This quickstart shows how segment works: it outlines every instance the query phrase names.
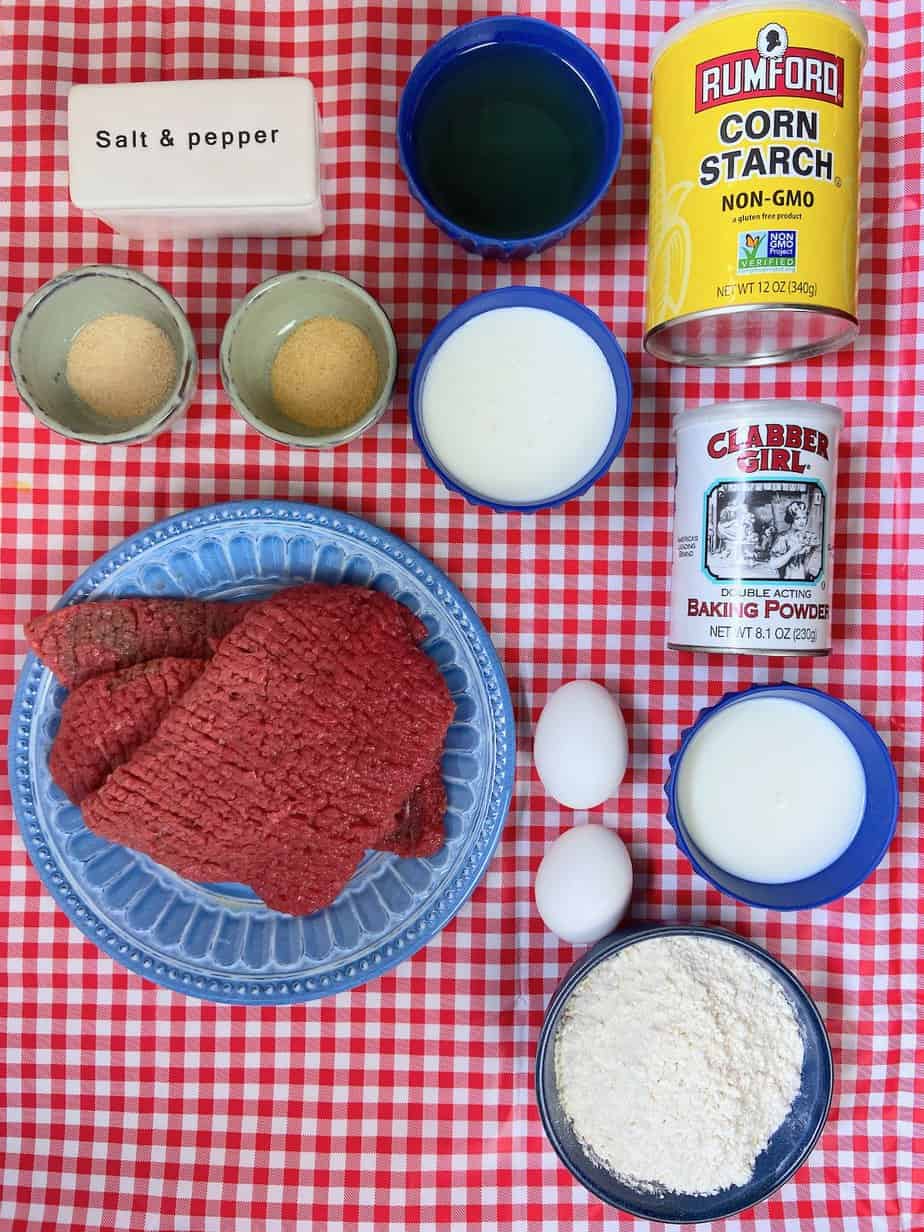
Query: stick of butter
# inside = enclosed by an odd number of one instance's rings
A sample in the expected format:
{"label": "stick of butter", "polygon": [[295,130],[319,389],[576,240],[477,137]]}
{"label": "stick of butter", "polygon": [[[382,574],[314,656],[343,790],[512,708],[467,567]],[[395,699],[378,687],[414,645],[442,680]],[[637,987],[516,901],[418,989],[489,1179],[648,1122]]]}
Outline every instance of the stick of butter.
{"label": "stick of butter", "polygon": [[147,239],[258,235],[317,235],[324,227],[320,185],[318,114],[314,88],[306,78],[271,78],[74,86],[68,100],[69,183],[71,200],[78,209],[95,215],[123,236]]}

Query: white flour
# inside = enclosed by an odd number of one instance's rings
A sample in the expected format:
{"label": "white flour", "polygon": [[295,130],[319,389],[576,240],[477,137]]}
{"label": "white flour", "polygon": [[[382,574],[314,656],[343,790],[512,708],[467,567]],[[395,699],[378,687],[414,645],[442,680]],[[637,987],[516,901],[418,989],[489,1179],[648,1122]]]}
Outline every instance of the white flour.
{"label": "white flour", "polygon": [[794,1014],[777,981],[744,951],[719,939],[673,936],[640,941],[600,964],[577,986],[564,1011],[555,1044],[556,1079],[561,1103],[583,1145],[610,1169],[633,1184],[693,1194],[708,1194],[749,1181],[756,1158],[785,1117],[800,1086],[804,1046]]}

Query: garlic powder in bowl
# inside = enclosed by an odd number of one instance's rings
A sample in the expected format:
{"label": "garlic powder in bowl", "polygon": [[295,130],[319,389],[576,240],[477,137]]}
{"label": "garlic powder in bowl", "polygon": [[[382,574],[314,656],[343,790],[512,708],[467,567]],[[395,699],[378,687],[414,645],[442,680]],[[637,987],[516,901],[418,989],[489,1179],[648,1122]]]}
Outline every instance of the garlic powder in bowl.
{"label": "garlic powder in bowl", "polygon": [[72,390],[92,411],[108,420],[132,422],[153,413],[166,399],[176,379],[177,365],[176,354],[165,332],[153,322],[141,316],[123,313],[106,313],[84,324],[71,343],[66,360],[66,379]]}
{"label": "garlic powder in bowl", "polygon": [[274,442],[296,448],[325,449],[348,443],[372,427],[384,415],[390,403],[397,373],[398,355],[394,331],[382,306],[361,285],[329,271],[303,270],[275,276],[252,288],[231,314],[224,329],[220,353],[221,381],[234,408],[252,427]]}
{"label": "garlic powder in bowl", "polygon": [[116,265],[90,265],[67,270],[40,287],[24,304],[10,336],[10,364],[21,401],[44,426],[67,438],[101,446],[138,444],[177,424],[194,397],[198,371],[197,349],[189,323],[178,302],[161,286],[138,270]]}

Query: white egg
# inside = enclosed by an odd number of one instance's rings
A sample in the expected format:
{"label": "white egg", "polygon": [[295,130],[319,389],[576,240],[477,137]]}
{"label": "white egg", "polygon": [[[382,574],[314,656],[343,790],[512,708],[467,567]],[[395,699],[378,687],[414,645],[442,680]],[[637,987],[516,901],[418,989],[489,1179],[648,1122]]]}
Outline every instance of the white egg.
{"label": "white egg", "polygon": [[631,896],[633,877],[631,861],[625,846],[616,833],[599,824],[585,824],[566,831],[549,846],[537,872],[534,889],[536,906],[546,926],[561,939],[572,944],[589,944],[605,936],[617,926],[625,913]]}
{"label": "white egg", "polygon": [[558,802],[574,809],[587,809],[595,807],[613,795],[624,777],[628,758],[628,743],[625,723],[618,704],[605,688],[591,681],[581,680],[561,686],[547,702],[539,718],[534,737],[534,760],[538,774],[547,792]]}

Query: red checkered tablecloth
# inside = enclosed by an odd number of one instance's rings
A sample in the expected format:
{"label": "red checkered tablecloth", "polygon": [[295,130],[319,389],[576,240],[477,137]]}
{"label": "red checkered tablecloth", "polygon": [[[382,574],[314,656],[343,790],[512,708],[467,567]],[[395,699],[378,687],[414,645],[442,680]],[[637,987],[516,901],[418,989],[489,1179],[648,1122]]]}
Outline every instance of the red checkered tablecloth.
{"label": "red checkered tablecloth", "polygon": [[[98,451],[51,436],[21,408],[7,371],[2,374],[0,693],[5,718],[24,651],[20,622],[52,604],[80,571],[130,532],[184,508],[240,497],[287,497],[338,506],[399,533],[447,570],[478,609],[502,657],[516,705],[520,750],[516,794],[498,851],[474,897],[438,938],[395,970],[357,990],[297,1008],[229,1008],[187,999],[126,973],[67,922],[27,861],[3,786],[0,826],[2,1229],[195,1232],[603,1229],[652,1226],[608,1210],[570,1179],[543,1137],[532,1093],[534,1048],[546,1001],[577,952],[545,932],[532,903],[531,882],[546,844],[576,817],[547,799],[530,765],[531,728],[551,688],[578,675],[606,682],[623,703],[633,744],[629,772],[616,800],[596,812],[628,841],[637,873],[633,920],[711,921],[756,939],[791,967],[816,998],[830,1030],[838,1070],[834,1112],[812,1160],[770,1202],[722,1227],[780,1232],[919,1232],[923,1227],[920,1084],[922,959],[919,902],[924,886],[920,806],[922,566],[921,439],[913,446],[913,419],[922,406],[922,32],[918,0],[862,0],[872,48],[866,75],[861,260],[862,336],[853,348],[822,360],[759,371],[681,371],[642,356],[650,46],[662,31],[697,6],[688,0],[582,0],[566,4],[306,3],[1,1],[0,305],[7,333],[24,299],[50,276],[82,262],[113,261],[145,269],[185,304],[203,359],[199,394],[184,425],[143,447]],[[578,32],[611,66],[626,110],[626,146],[615,186],[588,225],[541,258],[506,266],[468,256],[441,237],[411,200],[395,159],[395,114],[408,71],[430,43],[457,23],[500,9],[546,16]],[[782,916],[738,906],[707,887],[677,852],[662,813],[667,757],[698,710],[734,687],[785,678],[828,689],[860,709],[878,728],[895,758],[904,799],[897,836],[879,871],[856,893],[825,909]],[[835,651],[827,661],[697,657],[667,651],[672,411],[740,396],[804,397],[838,402],[847,412],[838,496]],[[423,464],[410,438],[405,405],[408,369],[426,332],[468,295],[511,282],[539,283],[578,296],[601,315],[624,344],[637,390],[633,425],[624,453],[604,482],[560,511],[524,518],[476,511],[445,491]],[[143,244],[121,240],[68,205],[65,100],[71,83],[304,74],[317,86],[324,125],[324,181],[331,222],[323,238]],[[396,401],[380,428],[350,446],[319,455],[273,447],[236,418],[222,392],[215,358],[224,321],[243,292],[272,273],[305,267],[326,267],[361,281],[393,317],[403,361]]]}

